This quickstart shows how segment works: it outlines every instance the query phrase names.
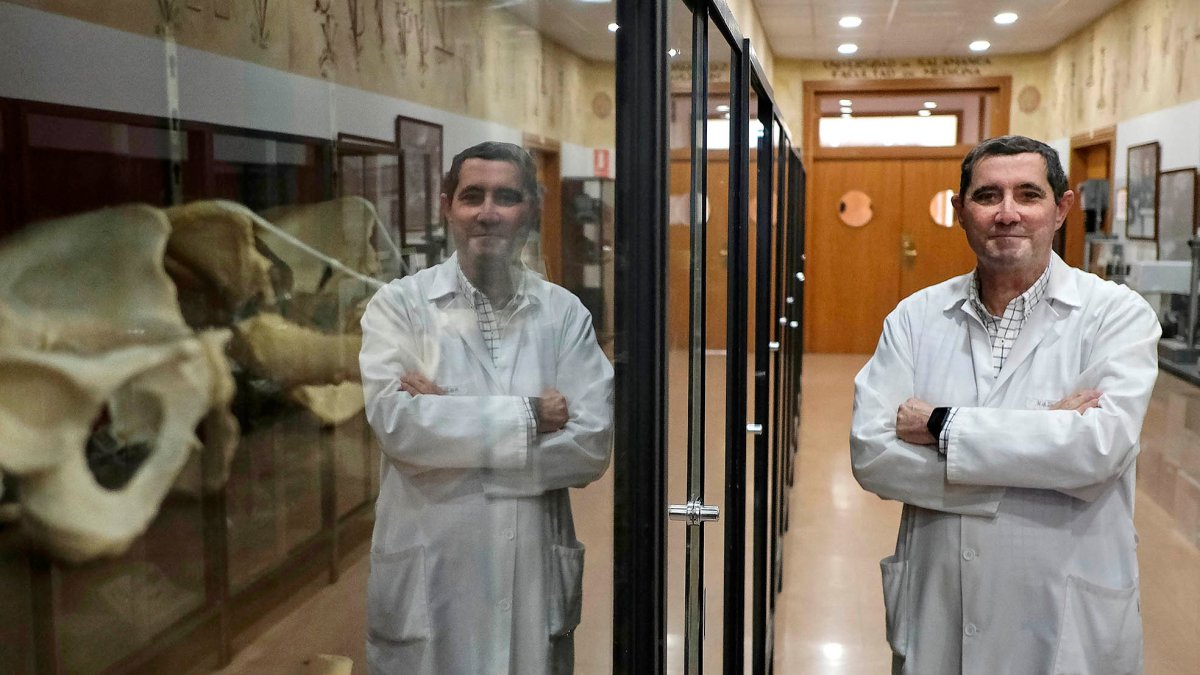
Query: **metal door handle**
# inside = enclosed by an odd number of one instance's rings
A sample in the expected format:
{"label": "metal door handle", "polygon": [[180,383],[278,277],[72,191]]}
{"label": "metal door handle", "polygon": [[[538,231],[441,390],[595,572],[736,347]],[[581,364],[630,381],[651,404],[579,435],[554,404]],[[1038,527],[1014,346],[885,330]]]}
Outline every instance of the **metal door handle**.
{"label": "metal door handle", "polygon": [[679,520],[686,521],[689,526],[696,526],[704,522],[718,521],[720,513],[720,507],[704,505],[702,501],[690,501],[682,505],[673,504],[668,506],[668,516],[670,520]]}
{"label": "metal door handle", "polygon": [[902,255],[910,262],[914,262],[918,255],[917,249],[911,235],[903,234],[901,239],[902,249]]}

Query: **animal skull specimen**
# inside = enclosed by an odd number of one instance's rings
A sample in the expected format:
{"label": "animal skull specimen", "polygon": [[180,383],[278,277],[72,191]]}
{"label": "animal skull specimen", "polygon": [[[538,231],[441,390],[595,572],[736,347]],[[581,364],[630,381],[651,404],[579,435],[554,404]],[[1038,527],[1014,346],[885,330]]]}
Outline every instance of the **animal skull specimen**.
{"label": "animal skull specimen", "polygon": [[[185,322],[163,262],[170,228],[162,212],[142,205],[99,211],[39,224],[13,236],[0,247],[0,436],[0,471],[18,477],[21,521],[29,534],[55,555],[72,562],[121,553],[146,528],[186,461],[200,446],[194,430],[202,421],[219,453],[228,454],[236,442],[236,424],[227,408],[235,390],[224,350],[230,331],[222,329],[194,332]],[[103,484],[88,464],[88,446],[100,431],[118,448],[140,448],[145,457],[132,475],[116,484]]]}

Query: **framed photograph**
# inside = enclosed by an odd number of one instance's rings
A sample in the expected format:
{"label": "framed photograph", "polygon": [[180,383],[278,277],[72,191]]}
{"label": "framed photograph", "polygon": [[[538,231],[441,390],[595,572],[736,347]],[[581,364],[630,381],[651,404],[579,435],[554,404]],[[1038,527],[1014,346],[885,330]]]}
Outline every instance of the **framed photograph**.
{"label": "framed photograph", "polygon": [[1128,147],[1127,159],[1127,205],[1126,234],[1129,239],[1155,240],[1157,235],[1158,195],[1158,176],[1160,152],[1160,144],[1155,142]]}
{"label": "framed photograph", "polygon": [[1161,172],[1159,182],[1159,219],[1158,253],[1160,260],[1191,261],[1191,256],[1188,241],[1197,230],[1197,169],[1192,168]]}

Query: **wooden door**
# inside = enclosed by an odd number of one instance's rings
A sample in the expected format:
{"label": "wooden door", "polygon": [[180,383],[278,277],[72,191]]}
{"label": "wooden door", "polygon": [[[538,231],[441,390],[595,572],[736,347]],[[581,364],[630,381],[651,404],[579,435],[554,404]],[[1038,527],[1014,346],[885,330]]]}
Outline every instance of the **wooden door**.
{"label": "wooden door", "polygon": [[[807,243],[806,338],[810,352],[869,353],[875,349],[885,316],[905,297],[925,287],[971,270],[975,260],[956,221],[948,228],[935,224],[929,205],[938,191],[957,190],[959,161],[952,159],[817,159],[810,175],[810,226]],[[843,196],[855,189],[869,196],[873,213],[871,220],[859,228],[847,225],[838,217]]]}
{"label": "wooden door", "polygon": [[[902,259],[898,301],[917,291],[973,269],[975,264],[975,257],[957,220],[949,206],[947,191],[957,192],[960,168],[960,161],[953,159],[928,159],[924,160],[902,160],[901,176],[903,191]],[[934,218],[932,204],[939,193],[946,198],[946,208],[942,213],[943,217],[949,215],[948,225],[939,224]]]}
{"label": "wooden door", "polygon": [[[808,230],[806,268],[806,300],[807,326],[812,332],[805,338],[810,350],[816,352],[871,352],[877,341],[884,317],[896,304],[900,282],[901,186],[897,176],[889,175],[888,170],[899,168],[888,162],[875,160],[819,160],[811,174],[809,198],[812,216]],[[839,217],[843,196],[852,189],[862,191],[870,198],[873,215],[867,223],[859,227],[847,226]]]}
{"label": "wooden door", "polygon": [[543,193],[542,216],[536,250],[531,252],[539,259],[532,261],[541,265],[530,265],[541,270],[549,281],[561,284],[563,279],[562,268],[562,220],[560,155],[556,150],[539,147],[527,148],[534,160],[537,172],[537,179]]}

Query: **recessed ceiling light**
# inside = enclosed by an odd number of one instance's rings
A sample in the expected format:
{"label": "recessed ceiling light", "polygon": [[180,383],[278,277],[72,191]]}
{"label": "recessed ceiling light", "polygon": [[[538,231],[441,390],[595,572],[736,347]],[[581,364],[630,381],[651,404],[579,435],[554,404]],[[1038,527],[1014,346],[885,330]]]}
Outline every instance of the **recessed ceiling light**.
{"label": "recessed ceiling light", "polygon": [[839,25],[844,28],[856,28],[862,25],[862,19],[857,16],[850,15],[842,17],[839,21]]}
{"label": "recessed ceiling light", "polygon": [[724,119],[731,119],[731,114],[729,113],[725,113],[724,115]]}
{"label": "recessed ceiling light", "polygon": [[673,58],[679,54],[678,50],[672,48],[668,50],[668,55]]}
{"label": "recessed ceiling light", "polygon": [[611,32],[615,32],[619,29],[619,25],[616,22],[608,24],[608,30]]}
{"label": "recessed ceiling light", "polygon": [[851,107],[847,106],[843,106],[839,109],[841,113],[851,113],[853,112]]}
{"label": "recessed ceiling light", "polygon": [[839,101],[839,105],[844,106],[851,106],[853,102],[849,99],[840,99]]}
{"label": "recessed ceiling light", "polygon": [[851,43],[845,43],[838,46],[838,52],[845,55],[856,53],[858,49],[858,45]]}
{"label": "recessed ceiling light", "polygon": [[933,109],[937,107],[937,103],[933,101],[925,101],[923,104],[926,109]]}
{"label": "recessed ceiling light", "polygon": [[917,111],[918,116],[927,117],[932,115],[931,111],[927,109],[921,109]]}
{"label": "recessed ceiling light", "polygon": [[716,106],[716,110],[720,112],[726,112],[730,110],[730,106],[725,104],[721,104]]}
{"label": "recessed ceiling light", "polygon": [[985,40],[977,40],[969,43],[969,50],[977,52],[982,52],[990,49],[991,43]]}
{"label": "recessed ceiling light", "polygon": [[1005,25],[1011,24],[1016,22],[1018,18],[1018,14],[1011,12],[1003,12],[996,15],[993,19],[996,24]]}
{"label": "recessed ceiling light", "polygon": [[840,118],[846,119],[851,118],[853,114],[847,113],[842,113]]}

